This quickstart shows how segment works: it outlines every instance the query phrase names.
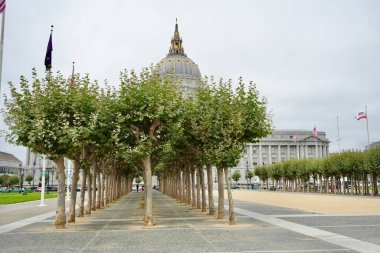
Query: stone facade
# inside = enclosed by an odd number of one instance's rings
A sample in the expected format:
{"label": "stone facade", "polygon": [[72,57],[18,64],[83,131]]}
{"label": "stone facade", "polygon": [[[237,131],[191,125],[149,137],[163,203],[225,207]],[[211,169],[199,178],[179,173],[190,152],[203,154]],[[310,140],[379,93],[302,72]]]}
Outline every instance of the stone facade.
{"label": "stone facade", "polygon": [[242,177],[239,182],[245,181],[244,175],[246,170],[254,170],[256,166],[273,164],[292,159],[311,159],[327,157],[329,153],[329,141],[326,137],[325,132],[318,132],[318,137],[313,137],[311,130],[274,130],[272,134],[262,139],[257,143],[249,143],[245,145],[244,151],[238,165],[231,170],[232,174],[235,170],[239,170]]}

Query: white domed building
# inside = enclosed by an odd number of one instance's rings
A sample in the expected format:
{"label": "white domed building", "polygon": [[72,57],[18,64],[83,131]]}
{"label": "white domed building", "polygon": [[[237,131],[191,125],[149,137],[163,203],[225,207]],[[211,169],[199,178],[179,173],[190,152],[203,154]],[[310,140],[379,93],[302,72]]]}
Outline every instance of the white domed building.
{"label": "white domed building", "polygon": [[204,86],[202,79],[201,73],[197,65],[189,58],[187,56],[184,51],[183,42],[178,30],[178,23],[176,22],[174,34],[171,40],[171,44],[168,55],[158,63],[159,72],[163,74],[166,73],[174,73],[177,78],[182,81],[182,93],[184,97],[193,98],[195,95],[197,89]]}

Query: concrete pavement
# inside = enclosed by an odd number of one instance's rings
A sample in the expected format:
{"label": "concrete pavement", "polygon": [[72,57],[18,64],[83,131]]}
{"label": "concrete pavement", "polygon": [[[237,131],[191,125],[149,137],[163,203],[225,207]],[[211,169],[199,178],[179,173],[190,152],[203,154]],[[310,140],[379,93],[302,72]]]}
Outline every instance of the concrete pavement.
{"label": "concrete pavement", "polygon": [[[4,233],[0,236],[1,252],[150,252],[276,252],[355,252],[354,250],[311,236],[306,235],[258,218],[252,217],[251,213],[257,213],[267,217],[301,225],[310,228],[316,228],[336,234],[342,234],[350,238],[366,242],[376,246],[380,237],[380,216],[365,216],[326,217],[319,214],[292,209],[241,201],[234,201],[238,210],[243,210],[248,213],[241,212],[236,214],[237,226],[229,226],[227,220],[219,220],[159,193],[154,194],[153,210],[157,218],[157,225],[151,228],[144,227],[143,222],[144,209],[143,202],[143,193],[133,192],[114,203],[109,208],[97,210],[92,215],[77,219],[77,224],[67,224],[67,228],[62,230],[56,230],[53,225],[53,217]],[[358,228],[358,232],[353,232],[353,225]]]}

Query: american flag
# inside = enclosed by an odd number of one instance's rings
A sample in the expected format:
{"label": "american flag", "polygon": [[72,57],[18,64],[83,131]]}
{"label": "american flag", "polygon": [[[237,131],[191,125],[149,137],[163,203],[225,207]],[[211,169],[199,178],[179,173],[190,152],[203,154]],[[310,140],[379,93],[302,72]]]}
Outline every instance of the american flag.
{"label": "american flag", "polygon": [[5,10],[6,4],[6,0],[1,0],[0,5],[0,13],[1,13]]}
{"label": "american flag", "polygon": [[317,138],[318,137],[318,133],[316,129],[316,127],[314,127],[314,129],[312,131],[312,137]]}

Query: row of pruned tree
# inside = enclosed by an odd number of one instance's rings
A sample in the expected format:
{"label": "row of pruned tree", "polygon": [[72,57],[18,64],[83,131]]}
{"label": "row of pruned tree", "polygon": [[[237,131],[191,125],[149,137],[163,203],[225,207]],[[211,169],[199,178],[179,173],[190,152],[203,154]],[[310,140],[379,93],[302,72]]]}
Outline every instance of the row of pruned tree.
{"label": "row of pruned tree", "polygon": [[[145,197],[145,225],[153,225],[152,198],[152,174],[158,175],[163,193],[176,197],[189,203],[199,203],[206,211],[205,186],[203,168],[207,167],[208,179],[208,205],[210,214],[214,213],[211,170],[211,166],[217,167],[219,182],[219,196],[224,196],[223,175],[227,178],[227,168],[236,165],[241,155],[244,143],[254,142],[270,133],[270,123],[266,110],[266,101],[260,98],[254,83],[246,84],[240,78],[236,89],[232,89],[232,82],[220,80],[206,79],[206,87],[199,90],[194,100],[183,98],[179,81],[172,75],[162,76],[152,67],[139,73],[124,71],[120,73],[120,85],[100,87],[96,81],[91,81],[88,75],[65,79],[60,73],[54,74],[48,73],[47,78],[39,78],[34,70],[31,83],[22,76],[19,89],[11,83],[11,96],[5,100],[5,121],[9,127],[8,140],[16,144],[26,146],[36,153],[45,155],[56,163],[58,178],[58,204],[55,224],[57,228],[64,227],[66,222],[64,197],[65,181],[64,156],[74,161],[74,167],[69,222],[75,222],[76,191],[79,172],[82,171],[82,183],[79,207],[79,217],[85,213],[85,185],[88,189],[88,206],[87,213],[104,206],[131,190],[133,178],[142,174],[146,186]],[[226,179],[230,206],[230,223],[234,223],[232,198],[228,181]],[[224,218],[224,201],[221,197],[218,206],[218,218]],[[195,183],[195,171],[199,172]],[[202,190],[202,198],[196,192]]]}
{"label": "row of pruned tree", "polygon": [[16,185],[19,185],[21,180],[20,181],[20,177],[16,175],[11,175],[3,174],[5,175],[0,175],[0,186],[3,186],[12,187]]}
{"label": "row of pruned tree", "polygon": [[[371,195],[378,195],[378,180],[380,173],[380,147],[365,152],[357,151],[346,151],[339,154],[333,154],[325,158],[310,160],[303,159],[299,160],[291,160],[267,166],[257,166],[254,173],[261,179],[261,189],[282,189],[286,191],[317,191],[327,193],[331,193]],[[269,185],[270,180],[274,185]]]}

